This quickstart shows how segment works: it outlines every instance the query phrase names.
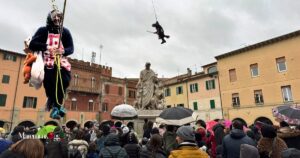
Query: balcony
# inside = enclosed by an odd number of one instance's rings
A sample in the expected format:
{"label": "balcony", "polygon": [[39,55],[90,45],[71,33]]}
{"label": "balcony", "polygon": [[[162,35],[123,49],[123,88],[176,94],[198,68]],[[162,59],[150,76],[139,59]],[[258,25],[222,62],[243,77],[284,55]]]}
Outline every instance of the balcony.
{"label": "balcony", "polygon": [[70,91],[82,92],[94,94],[98,94],[99,96],[100,92],[100,89],[98,88],[82,87],[76,86],[71,86],[67,89]]}

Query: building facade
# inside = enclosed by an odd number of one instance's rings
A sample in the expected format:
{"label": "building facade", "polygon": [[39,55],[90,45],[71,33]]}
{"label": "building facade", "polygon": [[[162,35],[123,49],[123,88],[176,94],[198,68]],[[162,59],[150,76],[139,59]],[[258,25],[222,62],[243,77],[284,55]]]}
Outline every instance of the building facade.
{"label": "building facade", "polygon": [[[86,62],[74,59],[68,59],[72,66],[71,77],[72,77],[69,88],[68,87],[64,106],[67,110],[66,116],[59,122],[50,118],[49,117],[49,112],[45,111],[45,104],[47,99],[43,87],[37,90],[28,84],[23,84],[23,76],[22,71],[25,55],[15,52],[0,49],[0,62],[2,65],[0,68],[0,75],[1,79],[0,88],[0,127],[3,127],[8,130],[15,126],[20,124],[25,126],[42,125],[48,122],[51,122],[65,124],[79,124],[84,125],[90,121],[96,120],[100,121],[104,119],[110,119],[110,110],[116,105],[127,101],[132,104],[135,99],[130,95],[134,95],[136,90],[134,84],[136,84],[135,80],[128,81],[125,79],[116,78],[112,77],[112,68]],[[110,88],[110,93],[106,93],[105,88],[108,84]]]}
{"label": "building facade", "polygon": [[220,94],[218,80],[218,73],[216,67],[216,63],[212,63],[203,67],[203,72],[193,74],[189,68],[187,73],[176,77],[164,80],[164,84],[165,104],[168,107],[173,107],[180,106],[191,109],[197,113],[197,119],[201,119],[206,121],[223,118],[222,113]]}
{"label": "building facade", "polygon": [[219,76],[221,95],[224,117],[230,119],[239,119],[249,124],[253,124],[256,120],[275,121],[274,117],[272,115],[272,108],[282,104],[294,104],[300,102],[300,71],[299,67],[300,57],[300,44],[300,31],[296,31],[282,36],[271,39],[230,52],[216,57]]}

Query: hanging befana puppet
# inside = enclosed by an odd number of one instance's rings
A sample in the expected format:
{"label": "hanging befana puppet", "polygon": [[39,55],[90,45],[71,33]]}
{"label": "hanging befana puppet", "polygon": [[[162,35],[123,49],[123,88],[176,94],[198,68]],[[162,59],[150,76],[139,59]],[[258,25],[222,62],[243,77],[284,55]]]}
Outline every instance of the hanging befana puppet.
{"label": "hanging befana puppet", "polygon": [[63,21],[66,3],[66,0],[65,0],[63,14],[55,6],[48,14],[46,22],[46,26],[40,27],[33,36],[29,45],[29,49],[33,51],[42,53],[44,64],[44,76],[43,85],[46,93],[47,99],[46,106],[46,110],[50,111],[51,110],[50,117],[54,119],[59,119],[65,116],[66,112],[63,106],[64,102],[64,97],[66,93],[66,90],[69,85],[71,78],[71,66],[66,57],[72,54],[74,50],[73,41],[70,31],[67,28],[63,27]]}
{"label": "hanging befana puppet", "polygon": [[157,30],[154,32],[150,32],[158,35],[158,39],[161,39],[162,40],[161,44],[167,43],[166,42],[165,38],[170,38],[170,37],[169,35],[165,35],[163,27],[159,24],[156,12],[154,5],[154,4],[153,0],[152,1],[153,10],[154,12],[156,21],[153,25],[152,23],[152,27],[153,27]]}
{"label": "hanging befana puppet", "polygon": [[169,38],[170,36],[169,35],[165,35],[164,31],[162,27],[157,20],[156,23],[152,24],[152,27],[155,27],[156,31],[157,32],[152,32],[158,35],[158,38],[162,40],[161,44],[167,43],[166,42],[165,38]]}

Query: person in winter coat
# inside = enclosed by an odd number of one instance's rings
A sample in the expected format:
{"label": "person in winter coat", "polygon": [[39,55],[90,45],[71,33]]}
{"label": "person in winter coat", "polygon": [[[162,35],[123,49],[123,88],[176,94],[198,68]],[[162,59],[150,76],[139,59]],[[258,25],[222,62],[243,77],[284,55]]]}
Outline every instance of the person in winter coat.
{"label": "person in winter coat", "polygon": [[48,158],[68,158],[68,146],[66,142],[59,141],[55,141],[51,140],[47,142],[46,141],[45,148],[45,154],[47,157]]}
{"label": "person in winter coat", "polygon": [[145,137],[149,139],[151,137],[151,133],[154,123],[152,121],[148,121],[147,123],[147,127],[144,132],[143,137]]}
{"label": "person in winter coat", "polygon": [[163,136],[163,140],[164,144],[163,148],[165,152],[166,151],[167,156],[169,155],[171,151],[177,148],[178,144],[176,141],[176,135],[177,137],[175,130],[176,127],[172,125],[167,125],[166,127],[166,131]]}
{"label": "person in winter coat", "polygon": [[8,148],[14,143],[8,140],[6,140],[0,137],[0,154],[4,151],[8,149]]}
{"label": "person in winter coat", "polygon": [[281,153],[281,157],[284,158],[299,158],[300,156],[300,150],[293,148],[289,148],[285,150]]}
{"label": "person in winter coat", "polygon": [[[44,77],[43,84],[45,89],[46,95],[48,98],[46,105],[46,110],[50,110],[53,109],[49,116],[53,119],[59,119],[65,115],[66,111],[61,105],[63,103],[64,95],[69,84],[71,79],[71,66],[66,57],[70,55],[74,52],[73,40],[70,32],[66,27],[61,28],[62,18],[62,13],[55,9],[50,11],[47,17],[47,22],[46,26],[39,28],[34,35],[29,45],[29,49],[35,52],[42,52],[44,62],[45,66],[44,71],[45,72]],[[62,57],[60,61],[61,67],[61,74],[62,82],[58,79],[56,75],[58,71],[58,65],[53,61],[58,56]],[[60,42],[60,35],[62,36]],[[62,34],[59,33],[62,31]],[[57,47],[60,46],[60,48]]]}
{"label": "person in winter coat", "polygon": [[68,144],[68,152],[69,158],[75,158],[79,157],[86,158],[86,156],[88,152],[88,146],[89,148],[88,142],[84,140],[85,136],[85,135],[84,131],[80,129],[76,134],[74,140],[70,141]]}
{"label": "person in winter coat", "polygon": [[299,150],[300,150],[300,130],[294,129],[293,129],[285,122],[280,122],[280,127],[278,131],[277,132],[277,136],[282,139],[284,140],[288,147],[289,148],[295,148]]}
{"label": "person in winter coat", "polygon": [[258,141],[258,145],[257,145],[261,158],[269,157],[274,158],[281,158],[281,152],[288,148],[286,144],[281,138],[277,137],[276,129],[275,129],[270,125],[263,125],[261,129],[262,138]]}
{"label": "person in winter coat", "polygon": [[127,141],[128,143],[124,146],[124,150],[125,149],[127,153],[130,158],[139,158],[139,153],[141,149],[141,147],[138,143],[138,140],[136,136],[133,132],[130,132],[128,136]]}
{"label": "person in winter coat", "polygon": [[107,136],[107,137],[104,144],[105,146],[106,147],[102,148],[99,154],[99,157],[102,158],[129,158],[125,150],[120,146],[120,142],[119,138],[117,134],[112,133]]}
{"label": "person in winter coat", "polygon": [[176,141],[179,143],[178,148],[170,152],[169,158],[191,158],[195,157],[200,158],[207,158],[209,157],[207,153],[199,149],[196,143],[195,142],[195,138],[193,128],[189,126],[183,126],[179,128],[176,133],[177,134]]}
{"label": "person in winter coat", "polygon": [[102,136],[101,134],[100,138],[97,138],[96,143],[97,147],[97,151],[100,152],[103,147],[104,149],[104,144],[107,137],[110,133],[110,126],[108,125],[103,125],[102,130]]}
{"label": "person in winter coat", "polygon": [[240,156],[240,148],[241,144],[248,144],[254,146],[255,146],[255,142],[250,138],[243,132],[243,124],[239,121],[237,120],[232,123],[232,128],[233,128],[230,133],[224,137],[222,145],[222,157],[225,158],[239,158]]}
{"label": "person in winter coat", "polygon": [[240,158],[259,158],[259,153],[257,148],[251,145],[246,144],[242,144],[240,148],[241,148],[240,151]]}
{"label": "person in winter coat", "polygon": [[99,153],[97,152],[96,147],[96,143],[95,142],[91,142],[89,145],[88,153],[86,157],[87,158],[98,158]]}
{"label": "person in winter coat", "polygon": [[144,149],[143,147],[141,151],[140,152],[140,158],[166,158],[166,154],[163,150],[162,148],[163,142],[162,137],[158,134],[153,134],[148,143]]}

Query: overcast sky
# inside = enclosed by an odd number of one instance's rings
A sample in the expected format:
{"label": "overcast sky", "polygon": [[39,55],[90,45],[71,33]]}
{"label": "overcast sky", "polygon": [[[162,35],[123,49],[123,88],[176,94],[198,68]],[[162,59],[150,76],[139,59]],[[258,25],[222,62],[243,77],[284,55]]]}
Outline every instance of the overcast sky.
{"label": "overcast sky", "polygon": [[[155,16],[151,0],[68,0],[67,5],[64,25],[70,30],[74,41],[75,53],[70,57],[90,61],[93,51],[97,53],[96,63],[100,63],[100,45],[103,45],[101,60],[101,65],[106,65],[113,68],[113,76],[130,78],[137,77],[147,61],[151,62],[151,68],[161,77],[172,77],[186,72],[188,67],[194,71],[201,71],[201,66],[215,61],[215,56],[274,37],[298,30],[300,26],[300,1],[296,0],[177,0],[153,0],[160,24],[164,27],[165,33],[171,36],[163,46],[154,34],[146,32],[155,30],[150,25],[155,22]],[[45,25],[47,15],[51,8],[51,0],[0,0],[0,49],[22,52],[24,39],[34,34],[38,27]],[[55,0],[58,7],[62,10],[64,0]]]}

